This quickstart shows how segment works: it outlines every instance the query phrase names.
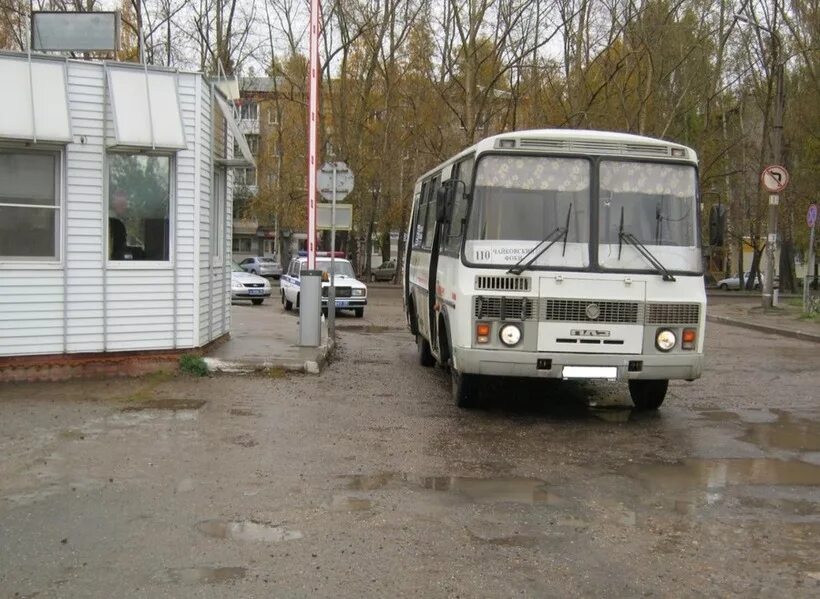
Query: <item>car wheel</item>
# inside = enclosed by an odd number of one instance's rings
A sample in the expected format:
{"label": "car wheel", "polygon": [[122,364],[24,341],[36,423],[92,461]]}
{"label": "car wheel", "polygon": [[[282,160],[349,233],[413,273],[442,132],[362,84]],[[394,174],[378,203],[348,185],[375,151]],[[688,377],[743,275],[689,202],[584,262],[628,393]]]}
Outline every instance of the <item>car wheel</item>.
{"label": "car wheel", "polygon": [[430,346],[427,340],[422,335],[418,334],[416,337],[419,360],[420,365],[427,367],[431,367],[435,365],[436,361],[432,354]]}
{"label": "car wheel", "polygon": [[450,367],[452,395],[456,406],[462,409],[469,409],[475,407],[479,392],[479,379],[478,375],[460,373],[454,368]]}
{"label": "car wheel", "polygon": [[728,290],[728,285],[725,283],[721,283],[723,284],[720,284],[719,288],[724,291]]}
{"label": "car wheel", "polygon": [[364,313],[364,308],[355,308],[354,311],[355,317],[358,318],[362,318]]}
{"label": "car wheel", "polygon": [[253,305],[260,305],[263,303],[264,299],[262,298],[256,298],[251,300]]}
{"label": "car wheel", "polygon": [[629,389],[632,401],[636,409],[643,411],[656,410],[661,406],[664,401],[668,386],[668,380],[652,380],[634,379],[629,381]]}

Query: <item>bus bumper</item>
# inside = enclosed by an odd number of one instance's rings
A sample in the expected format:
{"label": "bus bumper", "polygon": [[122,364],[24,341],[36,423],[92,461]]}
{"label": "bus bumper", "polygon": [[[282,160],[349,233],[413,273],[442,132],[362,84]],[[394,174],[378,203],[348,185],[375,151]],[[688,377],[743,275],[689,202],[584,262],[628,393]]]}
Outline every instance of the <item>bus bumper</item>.
{"label": "bus bumper", "polygon": [[455,348],[454,357],[454,365],[459,372],[473,374],[500,376],[553,378],[561,379],[566,378],[564,367],[610,367],[609,374],[614,366],[615,377],[605,376],[599,377],[612,380],[647,379],[673,379],[694,380],[701,376],[703,364],[703,353],[679,353],[667,355],[609,355],[502,351],[466,348]]}

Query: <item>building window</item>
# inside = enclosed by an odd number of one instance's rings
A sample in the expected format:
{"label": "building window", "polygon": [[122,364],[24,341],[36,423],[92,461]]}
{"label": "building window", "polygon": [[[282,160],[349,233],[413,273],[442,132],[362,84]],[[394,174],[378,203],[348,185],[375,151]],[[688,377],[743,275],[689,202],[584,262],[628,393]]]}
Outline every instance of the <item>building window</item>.
{"label": "building window", "polygon": [[246,237],[234,237],[232,243],[232,251],[238,253],[250,253],[252,244],[252,238]]}
{"label": "building window", "polygon": [[245,101],[240,106],[240,118],[243,120],[258,120],[258,104],[255,102],[249,102]]}
{"label": "building window", "polygon": [[60,167],[59,152],[12,151],[0,150],[0,258],[58,258],[60,227],[60,199],[59,195]]}
{"label": "building window", "polygon": [[257,182],[256,169],[251,167],[241,168],[234,168],[234,184],[240,186],[256,186]]}
{"label": "building window", "polygon": [[109,172],[108,249],[110,260],[145,260],[168,261],[170,254],[170,218],[171,158],[167,156],[116,153],[109,155],[108,168]]}
{"label": "building window", "polygon": [[268,125],[274,125],[278,124],[278,119],[277,112],[274,106],[267,109],[268,117]]}
{"label": "building window", "polygon": [[[253,134],[248,134],[244,136],[251,153],[254,157],[258,156],[259,150],[259,135]],[[242,158],[241,149],[240,151],[239,144],[234,140],[234,158]]]}

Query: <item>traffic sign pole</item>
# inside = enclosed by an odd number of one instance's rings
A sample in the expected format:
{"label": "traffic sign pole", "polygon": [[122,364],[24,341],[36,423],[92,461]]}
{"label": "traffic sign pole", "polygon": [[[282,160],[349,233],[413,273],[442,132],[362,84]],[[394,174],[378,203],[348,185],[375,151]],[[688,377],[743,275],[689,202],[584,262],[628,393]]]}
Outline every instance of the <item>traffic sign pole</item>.
{"label": "traffic sign pole", "polygon": [[778,301],[777,290],[774,286],[776,275],[775,258],[777,239],[779,195],[789,184],[789,174],[785,167],[778,165],[770,165],[765,168],[761,174],[761,184],[770,194],[768,212],[768,232],[766,250],[766,261],[762,293],[762,308],[776,307]]}
{"label": "traffic sign pole", "polygon": [[811,204],[807,214],[807,223],[810,228],[809,253],[808,252],[807,268],[803,283],[803,310],[807,315],[810,311],[809,302],[810,292],[809,283],[810,277],[813,277],[815,256],[814,254],[816,222],[817,216],[817,204]]}
{"label": "traffic sign pole", "polygon": [[335,300],[336,296],[335,289],[335,248],[336,210],[337,164],[333,162],[331,213],[331,266],[330,285],[328,297],[328,329],[330,338],[335,340]]}

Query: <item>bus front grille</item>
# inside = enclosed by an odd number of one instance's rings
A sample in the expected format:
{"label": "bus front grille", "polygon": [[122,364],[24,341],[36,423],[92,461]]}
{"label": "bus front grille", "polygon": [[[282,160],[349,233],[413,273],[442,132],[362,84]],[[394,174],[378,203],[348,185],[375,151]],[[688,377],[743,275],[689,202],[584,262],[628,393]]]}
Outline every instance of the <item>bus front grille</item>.
{"label": "bus front grille", "polygon": [[477,296],[474,299],[474,312],[475,318],[484,320],[488,319],[505,320],[537,320],[537,299],[523,298]]}
{"label": "bus front grille", "polygon": [[642,310],[643,304],[638,302],[598,300],[562,299],[546,298],[542,300],[541,317],[546,321],[571,322],[622,323],[630,324],[641,322],[643,315]]}
{"label": "bus front grille", "polygon": [[526,292],[530,290],[530,278],[517,276],[476,276],[475,281],[475,289],[486,291],[519,291]]}
{"label": "bus front grille", "polygon": [[669,325],[699,324],[700,308],[699,304],[685,303],[651,303],[647,305],[646,324]]}

